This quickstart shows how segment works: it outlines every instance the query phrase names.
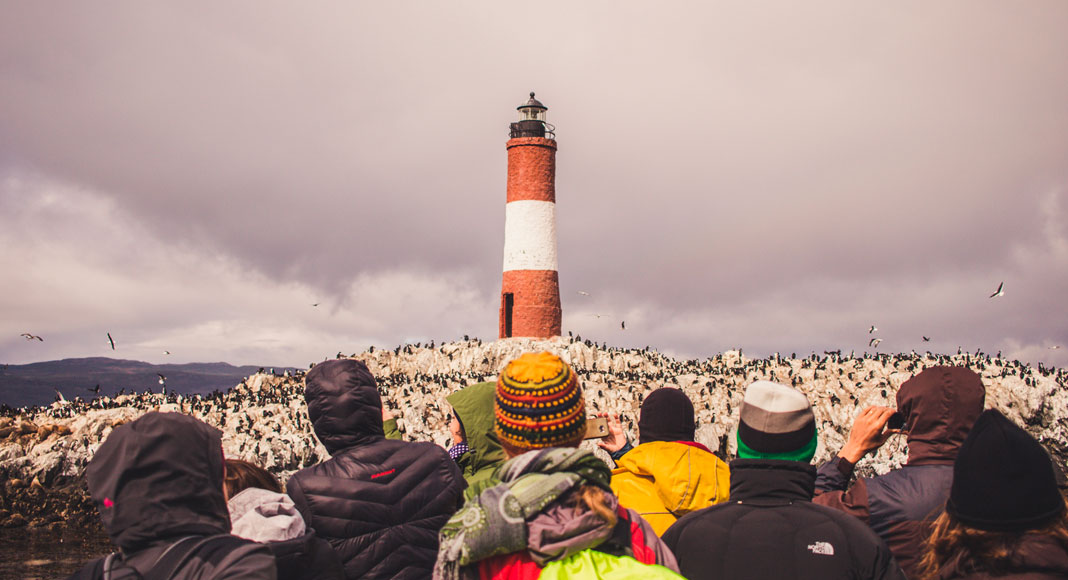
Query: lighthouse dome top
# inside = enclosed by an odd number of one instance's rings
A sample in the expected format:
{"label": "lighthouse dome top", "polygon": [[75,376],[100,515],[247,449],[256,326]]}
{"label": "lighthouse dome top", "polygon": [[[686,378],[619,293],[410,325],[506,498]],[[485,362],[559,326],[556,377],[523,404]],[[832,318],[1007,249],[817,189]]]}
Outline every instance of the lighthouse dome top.
{"label": "lighthouse dome top", "polygon": [[544,111],[548,108],[535,98],[535,93],[530,91],[529,95],[530,97],[527,102],[518,106],[516,110],[521,110],[526,108],[535,109],[539,109]]}

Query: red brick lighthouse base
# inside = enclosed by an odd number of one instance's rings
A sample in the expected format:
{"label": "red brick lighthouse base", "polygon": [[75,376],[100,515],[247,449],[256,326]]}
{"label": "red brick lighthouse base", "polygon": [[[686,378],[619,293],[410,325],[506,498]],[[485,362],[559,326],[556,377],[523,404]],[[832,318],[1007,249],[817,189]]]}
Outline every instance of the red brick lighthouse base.
{"label": "red brick lighthouse base", "polygon": [[561,310],[557,262],[555,206],[555,156],[557,148],[552,126],[545,122],[546,107],[536,100],[532,92],[529,101],[519,107],[520,121],[511,124],[511,139],[507,142],[508,168],[504,261],[499,328],[499,337],[525,337],[545,338],[561,335]]}

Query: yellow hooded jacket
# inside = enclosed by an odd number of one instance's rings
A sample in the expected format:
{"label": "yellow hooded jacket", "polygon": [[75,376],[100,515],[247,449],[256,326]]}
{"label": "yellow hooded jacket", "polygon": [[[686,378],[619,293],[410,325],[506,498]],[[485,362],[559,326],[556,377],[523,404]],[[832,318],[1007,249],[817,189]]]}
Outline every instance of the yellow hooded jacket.
{"label": "yellow hooded jacket", "polygon": [[680,516],[728,500],[730,487],[730,473],[726,463],[704,449],[678,442],[655,441],[639,445],[621,457],[612,473],[611,486],[619,498],[620,505],[635,510],[650,523],[656,533],[661,536]]}

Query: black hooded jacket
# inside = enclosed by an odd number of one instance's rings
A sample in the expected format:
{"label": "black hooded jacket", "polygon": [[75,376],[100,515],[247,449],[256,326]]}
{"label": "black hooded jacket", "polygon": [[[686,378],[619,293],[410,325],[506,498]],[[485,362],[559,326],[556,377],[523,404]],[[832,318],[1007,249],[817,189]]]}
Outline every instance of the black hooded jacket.
{"label": "black hooded jacket", "polygon": [[299,471],[288,480],[287,491],[310,527],[333,546],[343,562],[347,578],[430,578],[438,548],[438,531],[460,505],[465,484],[460,472],[445,450],[429,442],[408,442],[385,439],[382,426],[381,401],[374,378],[361,361],[342,359],[317,364],[306,376],[305,397],[314,431],[332,457],[325,462]]}
{"label": "black hooded jacket", "polygon": [[752,459],[739,459],[730,463],[731,485],[729,501],[691,513],[681,518],[665,532],[662,539],[675,555],[682,575],[692,580],[729,578],[736,579],[865,579],[904,580],[904,576],[881,539],[857,519],[832,509],[811,503],[816,473],[813,467],[802,462]]}
{"label": "black hooded jacket", "polygon": [[904,467],[873,478],[859,478],[850,486],[853,466],[839,456],[819,468],[814,502],[854,515],[866,523],[885,540],[909,578],[918,576],[924,541],[929,534],[929,525],[941,512],[948,497],[953,477],[953,463],[959,449],[984,407],[985,389],[979,375],[969,369],[961,367],[938,366],[926,369],[902,384],[897,394],[897,405],[905,420],[904,430],[908,435],[908,461]]}
{"label": "black hooded jacket", "polygon": [[[275,560],[270,550],[261,544],[229,535],[231,523],[223,491],[223,458],[220,431],[183,414],[150,412],[138,419],[115,429],[96,453],[85,471],[89,489],[111,541],[122,550],[113,567],[116,577],[123,577],[122,568],[133,568],[144,576],[172,544],[185,538],[179,546],[190,550],[170,577],[177,579],[276,579]],[[102,559],[90,563],[72,578],[94,578],[101,568]],[[207,544],[199,541],[214,536]]]}

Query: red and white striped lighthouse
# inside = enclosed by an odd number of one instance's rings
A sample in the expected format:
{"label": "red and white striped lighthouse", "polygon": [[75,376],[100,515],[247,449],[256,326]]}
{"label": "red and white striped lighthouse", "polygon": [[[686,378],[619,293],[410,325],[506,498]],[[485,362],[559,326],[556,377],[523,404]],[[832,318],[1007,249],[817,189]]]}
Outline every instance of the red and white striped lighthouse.
{"label": "red and white striped lighthouse", "polygon": [[544,338],[561,335],[561,309],[557,263],[555,204],[555,157],[557,148],[553,127],[546,122],[546,107],[531,94],[529,100],[518,107],[519,121],[510,124],[510,138],[507,143],[508,165],[504,255],[499,331],[500,338],[515,337]]}

